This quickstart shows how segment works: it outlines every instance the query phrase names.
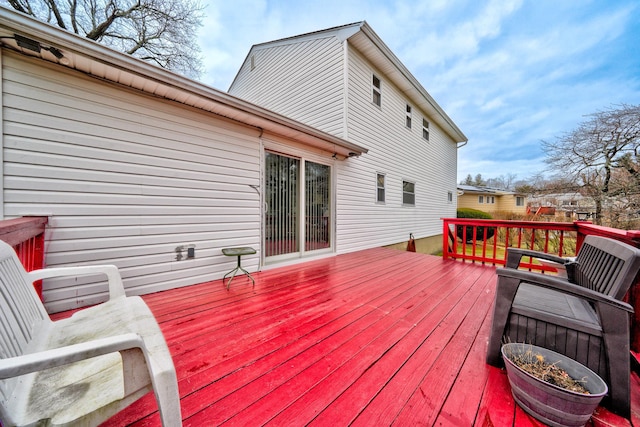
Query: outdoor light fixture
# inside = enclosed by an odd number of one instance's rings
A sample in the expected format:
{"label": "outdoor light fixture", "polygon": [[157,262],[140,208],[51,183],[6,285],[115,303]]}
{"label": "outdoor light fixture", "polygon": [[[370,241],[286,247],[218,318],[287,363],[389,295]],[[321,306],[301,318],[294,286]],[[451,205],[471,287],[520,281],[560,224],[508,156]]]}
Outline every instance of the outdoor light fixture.
{"label": "outdoor light fixture", "polygon": [[41,51],[41,47],[40,43],[36,41],[18,34],[14,34],[14,38],[18,46],[35,52],[40,53]]}
{"label": "outdoor light fixture", "polygon": [[14,34],[14,38],[18,46],[24,49],[39,53],[43,50],[49,51],[53,55],[62,63],[68,63],[62,52],[58,48],[51,46],[47,47],[43,46],[37,41],[18,34]]}

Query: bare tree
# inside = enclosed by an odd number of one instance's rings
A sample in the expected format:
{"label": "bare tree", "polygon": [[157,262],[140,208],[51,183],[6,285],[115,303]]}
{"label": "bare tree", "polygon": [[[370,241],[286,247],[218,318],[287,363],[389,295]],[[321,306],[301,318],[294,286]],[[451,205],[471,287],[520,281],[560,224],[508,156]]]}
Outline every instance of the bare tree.
{"label": "bare tree", "polygon": [[465,185],[473,185],[473,179],[471,175],[472,174],[468,174],[466,178],[460,182],[460,184]]}
{"label": "bare tree", "polygon": [[491,178],[486,180],[486,185],[489,187],[495,188],[503,190],[513,190],[514,185],[517,175],[510,173],[506,175],[501,175],[496,178]]}
{"label": "bare tree", "polygon": [[573,185],[585,196],[591,197],[595,203],[596,223],[603,224],[603,214],[607,213],[609,225],[621,225],[615,218],[620,218],[620,213],[636,215],[638,210],[633,211],[640,198],[640,107],[623,104],[591,115],[574,130],[550,142],[543,141],[543,147],[547,156],[546,162],[557,172],[559,176]]}
{"label": "bare tree", "polygon": [[105,45],[168,69],[196,78],[201,74],[202,66],[196,33],[203,17],[203,8],[197,0],[0,0],[0,3],[8,4],[16,10],[86,37]]}

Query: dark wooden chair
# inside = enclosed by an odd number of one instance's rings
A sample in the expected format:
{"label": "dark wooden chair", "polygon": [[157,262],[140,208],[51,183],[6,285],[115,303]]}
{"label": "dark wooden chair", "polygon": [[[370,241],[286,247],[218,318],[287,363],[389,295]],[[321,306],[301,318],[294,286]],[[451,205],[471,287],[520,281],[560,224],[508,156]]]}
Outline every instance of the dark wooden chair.
{"label": "dark wooden chair", "polygon": [[[624,243],[604,237],[587,236],[574,263],[553,255],[534,251],[512,248],[508,249],[507,268],[497,269],[497,284],[491,334],[487,354],[487,363],[496,366],[501,366],[500,348],[503,342],[522,342],[544,347],[565,355],[585,365],[601,376],[609,387],[609,395],[605,404],[615,412],[628,418],[630,414],[630,315],[634,308],[621,300],[635,281],[640,265],[640,250]],[[516,269],[524,255],[565,265],[568,278]]]}

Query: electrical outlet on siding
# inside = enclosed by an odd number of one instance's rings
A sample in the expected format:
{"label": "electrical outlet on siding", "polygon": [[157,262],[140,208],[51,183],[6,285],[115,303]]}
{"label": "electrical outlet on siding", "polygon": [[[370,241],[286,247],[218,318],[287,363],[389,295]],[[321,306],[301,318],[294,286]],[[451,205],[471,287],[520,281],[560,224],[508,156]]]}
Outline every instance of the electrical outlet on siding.
{"label": "electrical outlet on siding", "polygon": [[181,245],[176,247],[175,249],[176,255],[176,261],[178,261],[195,258],[195,244],[184,244],[186,245]]}

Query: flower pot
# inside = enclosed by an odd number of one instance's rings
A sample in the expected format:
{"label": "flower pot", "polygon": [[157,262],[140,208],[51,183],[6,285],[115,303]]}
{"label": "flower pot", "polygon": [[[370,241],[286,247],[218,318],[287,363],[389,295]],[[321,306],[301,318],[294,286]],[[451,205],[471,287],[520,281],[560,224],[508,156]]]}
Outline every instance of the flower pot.
{"label": "flower pot", "polygon": [[[594,372],[578,362],[563,355],[541,347],[519,343],[509,343],[502,346],[502,354],[513,396],[516,402],[529,414],[535,418],[551,426],[562,427],[578,427],[586,424],[608,390],[606,383]],[[543,356],[548,363],[553,363],[567,372],[569,376],[575,379],[585,379],[584,387],[588,390],[590,394],[585,394],[568,390],[546,382],[522,370],[506,356],[522,354],[528,351]]]}

